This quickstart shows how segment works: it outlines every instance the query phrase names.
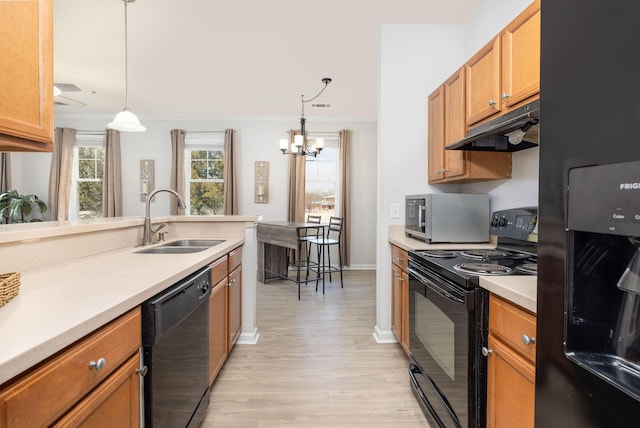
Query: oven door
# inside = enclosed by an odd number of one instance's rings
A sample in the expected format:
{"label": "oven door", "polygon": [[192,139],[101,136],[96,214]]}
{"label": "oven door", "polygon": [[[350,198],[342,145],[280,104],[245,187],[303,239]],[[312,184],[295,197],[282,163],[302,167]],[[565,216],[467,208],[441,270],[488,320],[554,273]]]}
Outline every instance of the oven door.
{"label": "oven door", "polygon": [[431,270],[410,259],[409,264],[409,326],[411,359],[409,371],[413,389],[432,425],[444,428],[452,428],[484,426],[482,388],[481,376],[484,372],[481,366],[482,361],[477,352],[478,347],[477,343],[484,328],[483,317],[476,317],[476,290],[467,290],[440,276]]}

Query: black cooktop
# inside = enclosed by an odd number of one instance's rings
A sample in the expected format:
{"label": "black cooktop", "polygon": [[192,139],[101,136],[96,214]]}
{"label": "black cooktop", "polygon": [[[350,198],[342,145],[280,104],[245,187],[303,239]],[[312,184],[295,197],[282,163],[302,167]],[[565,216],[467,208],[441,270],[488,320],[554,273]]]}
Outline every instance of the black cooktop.
{"label": "black cooktop", "polygon": [[409,255],[419,266],[430,270],[468,288],[479,286],[479,276],[532,275],[537,274],[536,255],[498,248],[483,250],[472,249],[468,250],[431,250],[409,251]]}

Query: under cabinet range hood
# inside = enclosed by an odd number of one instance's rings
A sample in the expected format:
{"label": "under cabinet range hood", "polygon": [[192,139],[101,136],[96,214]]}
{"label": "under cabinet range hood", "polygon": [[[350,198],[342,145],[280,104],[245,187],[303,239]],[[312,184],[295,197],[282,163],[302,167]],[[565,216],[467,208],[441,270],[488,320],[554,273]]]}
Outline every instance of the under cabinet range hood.
{"label": "under cabinet range hood", "polygon": [[539,142],[538,136],[540,105],[539,99],[476,127],[470,130],[465,138],[457,142],[445,146],[445,150],[489,151],[506,152],[517,151],[538,146]]}

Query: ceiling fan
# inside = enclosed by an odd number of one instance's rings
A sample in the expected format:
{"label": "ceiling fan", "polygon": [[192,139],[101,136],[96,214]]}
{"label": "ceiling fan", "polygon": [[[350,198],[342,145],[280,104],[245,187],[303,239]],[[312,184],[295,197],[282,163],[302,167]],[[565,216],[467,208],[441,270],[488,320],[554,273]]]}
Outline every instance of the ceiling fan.
{"label": "ceiling fan", "polygon": [[58,105],[62,105],[80,107],[85,107],[86,103],[69,97],[63,94],[71,93],[76,92],[81,92],[82,90],[74,84],[66,83],[54,83],[54,104]]}

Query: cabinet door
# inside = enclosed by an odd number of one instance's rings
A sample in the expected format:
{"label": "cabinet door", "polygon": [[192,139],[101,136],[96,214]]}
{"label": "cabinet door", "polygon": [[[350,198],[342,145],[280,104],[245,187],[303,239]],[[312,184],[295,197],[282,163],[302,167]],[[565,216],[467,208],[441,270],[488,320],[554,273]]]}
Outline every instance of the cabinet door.
{"label": "cabinet door", "polygon": [[409,306],[408,283],[409,279],[408,273],[402,270],[400,283],[401,291],[401,344],[407,355],[410,355],[409,344],[409,323],[408,325],[409,318],[408,316]]}
{"label": "cabinet door", "polygon": [[402,270],[394,264],[392,264],[392,330],[398,340],[402,343],[402,288],[401,284],[402,276]]}
{"label": "cabinet door", "polygon": [[467,62],[466,67],[466,111],[467,125],[472,125],[490,116],[499,112],[501,108],[500,97],[500,37],[498,36],[486,45]]}
{"label": "cabinet door", "polygon": [[444,108],[444,87],[441,86],[429,96],[428,101],[428,182],[437,181],[443,179],[445,170],[444,157],[445,133],[445,128],[444,119],[445,115]]}
{"label": "cabinet door", "polygon": [[511,107],[539,93],[540,83],[540,1],[537,0],[507,26],[502,35],[502,89],[501,98],[503,106]]}
{"label": "cabinet door", "polygon": [[534,428],[535,387],[535,366],[526,360],[502,342],[489,333],[488,346],[491,352],[488,356],[487,389],[487,428],[510,428],[514,427],[525,428]]}
{"label": "cabinet door", "polygon": [[[444,83],[444,88],[445,94],[444,103],[445,117],[444,121],[445,127],[445,137],[444,146],[462,139],[466,136],[465,103],[465,72],[463,67]],[[465,165],[466,165],[467,152],[459,150],[444,150],[443,146],[444,158],[445,177],[450,178],[464,175],[466,171]]]}
{"label": "cabinet door", "polygon": [[62,418],[53,425],[57,427],[140,427],[140,375],[136,372],[140,365],[140,358],[138,352]]}
{"label": "cabinet door", "polygon": [[0,2],[0,74],[0,97],[3,101],[0,105],[0,151],[53,151],[53,53],[52,0],[27,1],[19,0],[5,0]]}
{"label": "cabinet door", "polygon": [[230,351],[240,335],[242,318],[241,307],[242,273],[242,267],[240,266],[229,275],[228,292],[228,351]]}
{"label": "cabinet door", "polygon": [[227,324],[227,309],[226,305],[227,295],[227,278],[225,277],[213,289],[210,299],[210,384],[212,384],[215,378],[224,364],[228,353]]}

